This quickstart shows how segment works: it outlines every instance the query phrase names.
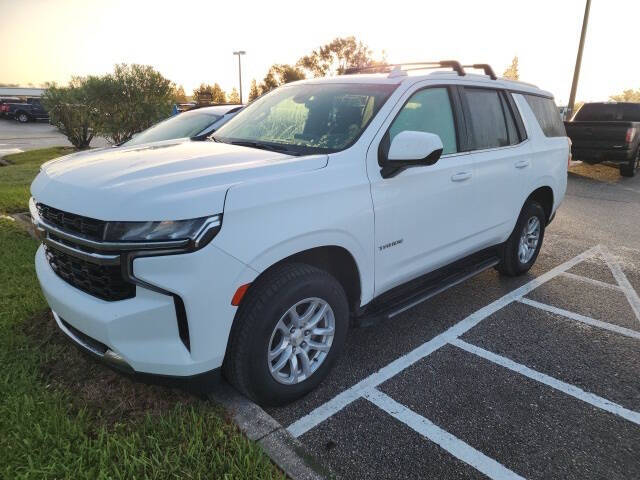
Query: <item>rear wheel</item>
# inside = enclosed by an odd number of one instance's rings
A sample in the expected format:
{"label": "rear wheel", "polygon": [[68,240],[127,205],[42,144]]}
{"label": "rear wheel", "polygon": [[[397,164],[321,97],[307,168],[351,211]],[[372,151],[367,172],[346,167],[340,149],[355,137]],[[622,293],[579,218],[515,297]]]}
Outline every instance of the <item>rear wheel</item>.
{"label": "rear wheel", "polygon": [[632,159],[626,164],[620,166],[620,175],[627,177],[633,177],[640,169],[640,146],[634,158]]}
{"label": "rear wheel", "polygon": [[245,395],[263,405],[280,405],[288,403],[304,395],[315,388],[328,373],[343,347],[348,328],[349,312],[346,295],[340,283],[327,272],[305,264],[283,264],[268,272],[251,286],[239,309],[235,321],[223,367],[225,375],[232,384]]}
{"label": "rear wheel", "polygon": [[529,201],[523,208],[513,231],[503,248],[501,263],[496,267],[500,273],[510,276],[516,276],[524,274],[532,267],[536,260],[540,250],[543,240],[546,222],[546,216],[543,208],[537,201]]}
{"label": "rear wheel", "polygon": [[26,123],[29,121],[29,117],[26,113],[22,112],[20,112],[16,117],[17,120],[21,123]]}

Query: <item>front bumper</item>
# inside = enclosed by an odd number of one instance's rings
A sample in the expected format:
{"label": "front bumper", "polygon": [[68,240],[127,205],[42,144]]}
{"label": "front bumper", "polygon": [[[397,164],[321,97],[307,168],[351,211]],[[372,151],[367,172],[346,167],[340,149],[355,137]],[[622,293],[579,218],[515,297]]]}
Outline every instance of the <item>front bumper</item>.
{"label": "front bumper", "polygon": [[103,344],[83,334],[59,317],[56,313],[52,311],[54,319],[59,327],[74,343],[80,350],[101,361],[116,370],[135,380],[151,384],[182,388],[198,394],[210,392],[218,384],[221,377],[221,367],[203,373],[190,376],[177,376],[145,373],[135,371],[126,363],[122,357],[111,350]]}
{"label": "front bumper", "polygon": [[[236,308],[229,303],[237,287],[254,279],[257,273],[211,244],[195,252],[163,256],[136,258],[133,262],[133,275],[159,292],[137,285],[135,298],[116,301],[101,300],[70,285],[53,271],[45,256],[44,247],[40,247],[36,255],[36,271],[44,294],[61,329],[78,345],[112,366],[128,372],[165,376],[188,377],[214,371],[222,365],[228,339]],[[181,339],[177,319],[175,295],[182,299],[187,322],[190,341],[189,349]],[[83,341],[84,336],[104,346],[104,351],[90,348],[90,342]],[[171,292],[171,296],[159,291]]]}

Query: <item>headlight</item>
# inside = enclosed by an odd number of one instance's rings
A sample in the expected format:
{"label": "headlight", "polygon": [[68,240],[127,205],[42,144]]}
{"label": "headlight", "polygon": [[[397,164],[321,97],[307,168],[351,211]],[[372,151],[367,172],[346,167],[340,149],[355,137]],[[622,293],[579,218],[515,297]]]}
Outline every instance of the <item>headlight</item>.
{"label": "headlight", "polygon": [[203,217],[189,220],[169,221],[126,222],[107,222],[104,239],[109,242],[125,242],[129,241],[136,242],[168,241],[189,239],[195,242],[198,248],[209,242],[218,232],[221,226],[221,214],[210,217]]}

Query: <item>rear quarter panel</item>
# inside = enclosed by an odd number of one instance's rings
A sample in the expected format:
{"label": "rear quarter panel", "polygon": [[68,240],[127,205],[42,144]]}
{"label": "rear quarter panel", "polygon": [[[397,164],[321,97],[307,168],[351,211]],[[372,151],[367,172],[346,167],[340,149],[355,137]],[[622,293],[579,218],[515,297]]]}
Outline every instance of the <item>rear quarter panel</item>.
{"label": "rear quarter panel", "polygon": [[525,98],[520,94],[514,94],[513,96],[520,111],[531,145],[531,166],[529,174],[525,177],[524,188],[521,198],[521,205],[532,192],[541,187],[548,186],[552,188],[554,201],[552,212],[555,212],[562,201],[566,192],[569,145],[567,137],[546,137]]}

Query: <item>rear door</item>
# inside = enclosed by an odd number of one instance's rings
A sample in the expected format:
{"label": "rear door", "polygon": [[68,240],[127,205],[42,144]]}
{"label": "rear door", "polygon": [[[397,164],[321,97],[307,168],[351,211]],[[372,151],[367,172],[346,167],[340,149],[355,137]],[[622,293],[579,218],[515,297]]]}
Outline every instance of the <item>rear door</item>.
{"label": "rear door", "polygon": [[488,247],[504,241],[512,231],[523,203],[525,178],[531,169],[531,150],[526,138],[526,132],[513,101],[505,91],[493,88],[460,86],[460,89],[467,129],[469,133],[469,150],[476,174],[475,179],[477,215],[473,218],[474,229],[477,233],[478,249]]}

